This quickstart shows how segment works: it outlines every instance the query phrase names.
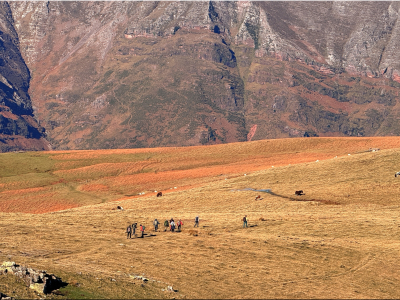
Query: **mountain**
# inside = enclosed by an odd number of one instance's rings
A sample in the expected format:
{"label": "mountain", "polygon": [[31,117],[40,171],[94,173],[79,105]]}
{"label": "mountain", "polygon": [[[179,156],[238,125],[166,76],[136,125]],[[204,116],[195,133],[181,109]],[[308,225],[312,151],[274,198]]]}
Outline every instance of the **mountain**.
{"label": "mountain", "polygon": [[20,51],[31,73],[29,93],[33,103],[35,116],[46,130],[46,136],[55,149],[81,149],[183,146],[275,138],[309,136],[355,136],[400,135],[399,117],[400,55],[398,51],[400,28],[398,24],[400,2],[309,2],[195,1],[166,2],[68,1],[63,2],[17,1],[8,3],[12,10],[13,26],[18,34]]}
{"label": "mountain", "polygon": [[49,150],[49,144],[44,138],[44,129],[37,122],[34,117],[31,100],[28,93],[30,74],[19,50],[19,45],[18,36],[15,30],[12,15],[9,5],[5,2],[1,2],[0,5],[0,152],[25,149],[26,150]]}

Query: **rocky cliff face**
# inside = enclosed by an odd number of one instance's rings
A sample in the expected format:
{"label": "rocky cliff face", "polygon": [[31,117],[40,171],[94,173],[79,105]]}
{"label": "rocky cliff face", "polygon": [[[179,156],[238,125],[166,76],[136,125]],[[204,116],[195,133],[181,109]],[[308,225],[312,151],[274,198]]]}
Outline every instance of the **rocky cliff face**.
{"label": "rocky cliff face", "polygon": [[396,2],[255,2],[248,1],[160,2],[29,2],[10,2],[13,26],[18,34],[21,52],[32,74],[31,86],[29,90],[35,109],[35,116],[41,121],[54,148],[61,149],[115,148],[206,144],[296,136],[335,135],[400,135],[398,93],[400,85],[400,63],[398,49],[400,28],[397,22],[400,5]]}
{"label": "rocky cliff face", "polygon": [[26,149],[27,150],[41,150],[48,149],[48,143],[43,139],[44,133],[44,129],[40,127],[33,117],[33,111],[31,101],[28,92],[30,76],[29,71],[20,53],[18,36],[15,30],[12,16],[10,8],[7,3],[1,1],[0,6],[0,152],[14,150]]}

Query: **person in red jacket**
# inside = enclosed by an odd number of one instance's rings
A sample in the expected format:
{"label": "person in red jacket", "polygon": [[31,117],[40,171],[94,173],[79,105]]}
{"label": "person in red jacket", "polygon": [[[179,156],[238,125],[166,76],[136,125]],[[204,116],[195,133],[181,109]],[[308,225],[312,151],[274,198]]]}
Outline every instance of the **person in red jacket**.
{"label": "person in red jacket", "polygon": [[183,224],[183,223],[180,218],[177,223],[178,227],[178,231],[181,232],[181,228]]}
{"label": "person in red jacket", "polygon": [[145,237],[144,236],[144,234],[145,226],[144,226],[141,224],[140,224],[141,238]]}

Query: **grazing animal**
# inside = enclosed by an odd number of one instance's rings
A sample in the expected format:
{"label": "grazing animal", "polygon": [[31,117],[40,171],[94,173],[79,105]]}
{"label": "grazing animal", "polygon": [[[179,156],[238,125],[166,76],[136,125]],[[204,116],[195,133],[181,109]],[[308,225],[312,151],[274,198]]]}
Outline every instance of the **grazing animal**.
{"label": "grazing animal", "polygon": [[257,200],[261,198],[261,196],[259,195],[255,197],[255,200]]}
{"label": "grazing animal", "polygon": [[305,195],[303,191],[304,190],[298,190],[300,191],[295,191],[295,195],[299,196],[304,195]]}
{"label": "grazing animal", "polygon": [[396,172],[398,173],[395,173],[395,177],[398,177],[400,174],[400,172]]}
{"label": "grazing animal", "polygon": [[124,209],[120,206],[117,206],[118,211],[119,210],[123,210]]}
{"label": "grazing animal", "polygon": [[163,192],[158,192],[157,195],[157,197],[159,197],[163,196],[162,193]]}

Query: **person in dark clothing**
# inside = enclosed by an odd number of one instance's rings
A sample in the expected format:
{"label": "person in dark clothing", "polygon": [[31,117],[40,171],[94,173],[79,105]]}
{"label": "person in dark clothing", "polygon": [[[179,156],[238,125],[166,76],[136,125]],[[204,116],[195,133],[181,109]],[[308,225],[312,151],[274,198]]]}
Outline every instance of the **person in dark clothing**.
{"label": "person in dark clothing", "polygon": [[126,230],[127,235],[127,239],[130,238],[131,238],[132,230],[131,225],[129,225]]}
{"label": "person in dark clothing", "polygon": [[164,229],[165,227],[164,232],[166,232],[168,230],[169,224],[168,220],[165,220],[164,225]]}
{"label": "person in dark clothing", "polygon": [[157,232],[159,223],[157,219],[155,219],[154,222],[154,231]]}
{"label": "person in dark clothing", "polygon": [[195,222],[194,227],[199,227],[199,216],[196,216],[195,218]]}
{"label": "person in dark clothing", "polygon": [[135,235],[136,230],[137,226],[137,223],[133,223],[132,226],[132,233],[134,237]]}
{"label": "person in dark clothing", "polygon": [[178,227],[178,231],[181,232],[181,228],[183,224],[183,223],[180,218],[177,223]]}
{"label": "person in dark clothing", "polygon": [[248,223],[248,219],[246,214],[244,218],[243,216],[243,228],[247,227],[246,228],[248,227],[247,221]]}
{"label": "person in dark clothing", "polygon": [[173,221],[170,223],[171,227],[171,231],[174,232],[175,228],[175,224]]}

